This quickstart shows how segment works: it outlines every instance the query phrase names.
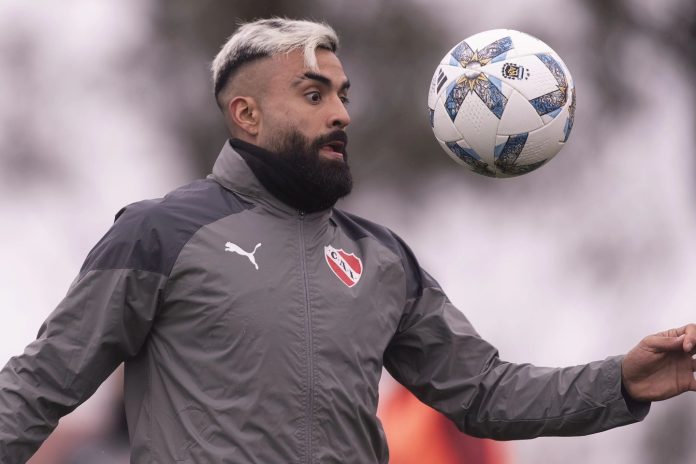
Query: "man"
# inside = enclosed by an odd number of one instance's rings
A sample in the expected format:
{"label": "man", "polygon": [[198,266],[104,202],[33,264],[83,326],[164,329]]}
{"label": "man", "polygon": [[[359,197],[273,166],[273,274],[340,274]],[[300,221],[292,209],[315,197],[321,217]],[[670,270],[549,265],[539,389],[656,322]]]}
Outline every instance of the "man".
{"label": "man", "polygon": [[59,418],[84,401],[121,361],[125,361],[125,401],[134,463],[387,463],[388,457],[383,431],[376,417],[379,378],[383,367],[425,402],[450,417],[464,433],[500,439],[592,433],[643,419],[651,402],[696,389],[692,356],[696,339],[696,324],[645,338],[630,354],[571,368],[553,369],[505,363],[450,302],[402,241],[388,229],[333,208],[335,201],[350,192],[352,183],[347,161],[348,81],[336,53],[339,39],[328,25],[273,18],[244,25],[227,42],[213,63],[215,95],[232,135],[207,179],[196,181],[157,200],[139,202],[123,209],[105,237],[94,247],[66,296],[22,355],[11,359],[0,374],[0,463],[23,463],[54,428]]}

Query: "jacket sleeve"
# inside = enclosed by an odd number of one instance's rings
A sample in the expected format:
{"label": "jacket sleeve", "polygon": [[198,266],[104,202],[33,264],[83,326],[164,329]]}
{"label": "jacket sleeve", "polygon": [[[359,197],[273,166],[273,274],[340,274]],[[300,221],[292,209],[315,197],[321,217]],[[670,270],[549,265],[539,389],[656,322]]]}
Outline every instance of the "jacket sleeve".
{"label": "jacket sleeve", "polygon": [[406,285],[409,294],[405,311],[397,331],[385,353],[384,364],[391,375],[425,403],[449,417],[461,431],[473,436],[505,440],[552,436],[586,435],[642,420],[648,413],[649,403],[636,403],[621,392],[621,356],[574,367],[552,368],[506,362],[500,359],[497,350],[478,335],[465,316],[452,305],[436,282],[418,266],[410,251],[402,244],[407,278],[412,281]]}
{"label": "jacket sleeve", "polygon": [[91,252],[80,274],[71,286],[66,296],[41,327],[37,339],[29,345],[21,355],[11,358],[0,373],[0,462],[7,464],[26,462],[56,426],[60,417],[70,412],[90,396],[110,373],[124,360],[137,354],[148,334],[156,312],[159,296],[167,277],[140,264],[157,252],[156,247],[139,238],[145,225],[141,215],[127,215],[117,221],[109,232]]}

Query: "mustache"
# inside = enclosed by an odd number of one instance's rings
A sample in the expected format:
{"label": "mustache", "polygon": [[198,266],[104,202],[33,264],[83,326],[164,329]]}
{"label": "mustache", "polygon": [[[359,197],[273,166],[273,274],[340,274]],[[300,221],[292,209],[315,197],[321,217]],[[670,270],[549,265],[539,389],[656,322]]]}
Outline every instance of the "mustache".
{"label": "mustache", "polygon": [[345,154],[348,143],[348,138],[346,132],[340,129],[337,129],[329,133],[321,136],[315,139],[313,145],[318,148],[329,143],[336,142],[342,142],[343,146],[341,151]]}

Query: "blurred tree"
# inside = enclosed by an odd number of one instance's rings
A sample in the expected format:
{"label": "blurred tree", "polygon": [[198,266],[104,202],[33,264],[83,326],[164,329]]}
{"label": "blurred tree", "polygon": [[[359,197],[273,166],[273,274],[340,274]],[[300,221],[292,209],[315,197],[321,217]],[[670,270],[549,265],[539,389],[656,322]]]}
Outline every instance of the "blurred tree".
{"label": "blurred tree", "polygon": [[[277,15],[326,21],[337,29],[343,44],[340,54],[353,85],[351,111],[353,122],[349,132],[353,171],[357,182],[414,184],[418,178],[453,168],[452,164],[438,147],[427,124],[426,94],[431,75],[443,52],[463,36],[475,32],[476,17],[463,16],[456,36],[436,15],[442,12],[408,1],[375,1],[334,2],[315,0],[288,1],[284,0],[222,2],[211,0],[196,2],[158,0],[152,9],[159,80],[165,93],[177,98],[162,115],[189,154],[199,175],[207,173],[227,134],[214,102],[207,70],[212,59],[239,22]],[[637,0],[588,0],[580,3],[588,13],[590,46],[583,47],[583,59],[593,72],[594,80],[589,87],[600,95],[600,108],[592,111],[599,116],[588,119],[593,137],[604,138],[613,126],[603,118],[630,113],[640,101],[627,83],[626,72],[634,64],[626,62],[631,41],[646,40],[673,55],[686,72],[693,73],[696,67],[694,3],[690,0],[676,0],[659,8]],[[467,182],[473,188],[503,196],[505,189],[493,189],[493,182],[468,175]],[[573,139],[571,151],[594,153],[589,142]],[[562,187],[564,177],[586,166],[571,163],[571,168],[560,174],[557,187]],[[528,18],[519,25],[533,33],[540,27]],[[526,183],[506,186],[508,195],[524,187]],[[404,193],[418,194],[418,189],[403,189]],[[662,13],[658,21],[653,14],[657,9]],[[581,98],[587,84],[580,91]]]}
{"label": "blurred tree", "polygon": [[[353,157],[353,168],[358,180],[363,176],[382,176],[423,175],[423,170],[450,162],[443,156],[422,156],[425,151],[440,150],[432,137],[427,121],[426,96],[430,78],[443,50],[450,44],[424,10],[409,2],[390,0],[379,2],[351,2],[340,6],[327,2],[304,0],[293,1],[275,0],[262,2],[246,1],[225,2],[209,1],[193,2],[160,0],[153,12],[159,59],[163,64],[158,75],[168,94],[178,96],[173,110],[164,114],[181,143],[187,145],[199,173],[207,173],[227,134],[213,99],[210,80],[206,72],[210,62],[226,39],[236,28],[237,23],[270,16],[284,16],[326,21],[336,29],[342,40],[340,55],[353,86],[351,109],[353,122],[350,132],[349,151]],[[191,87],[205,88],[208,94],[200,94]]]}
{"label": "blurred tree", "polygon": [[0,86],[11,90],[7,94],[15,98],[3,100],[3,107],[0,113],[0,140],[2,147],[0,154],[0,184],[15,188],[21,185],[27,188],[37,185],[49,178],[66,183],[70,173],[63,160],[53,156],[51,146],[44,138],[36,136],[36,110],[37,104],[35,96],[36,87],[41,85],[41,77],[37,71],[37,62],[40,56],[31,27],[19,23],[14,30],[3,34],[0,41]]}
{"label": "blurred tree", "polygon": [[[672,56],[672,62],[685,74],[687,80],[693,81],[696,74],[696,4],[691,0],[676,0],[656,4],[648,1],[626,0],[588,0],[582,3],[590,14],[593,21],[593,30],[588,35],[592,40],[588,62],[592,66],[603,106],[599,115],[609,115],[613,117],[631,112],[641,97],[632,92],[626,82],[630,78],[632,66],[652,66],[650,51],[642,56],[643,62],[630,61],[626,57],[635,57],[627,52],[632,43],[638,40],[644,40],[653,45],[660,51]],[[642,86],[643,90],[657,91],[661,89],[657,77],[654,84]],[[613,127],[602,124],[603,118],[596,118],[598,131],[603,127]],[[696,104],[696,94],[692,88],[692,93],[688,97]]]}

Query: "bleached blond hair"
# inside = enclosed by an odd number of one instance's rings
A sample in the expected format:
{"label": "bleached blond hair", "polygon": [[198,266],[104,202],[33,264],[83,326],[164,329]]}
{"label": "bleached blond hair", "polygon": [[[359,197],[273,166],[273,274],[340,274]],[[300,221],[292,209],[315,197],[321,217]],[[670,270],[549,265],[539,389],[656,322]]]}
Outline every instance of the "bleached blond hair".
{"label": "bleached blond hair", "polygon": [[339,45],[339,40],[335,31],[328,24],[302,20],[293,20],[285,18],[275,17],[268,19],[263,19],[241,25],[235,33],[225,43],[213,61],[211,67],[215,96],[216,98],[236,71],[245,63],[259,58],[287,53],[297,49],[303,49],[305,63],[308,68],[317,70],[316,48],[322,48],[327,49],[335,53]]}

